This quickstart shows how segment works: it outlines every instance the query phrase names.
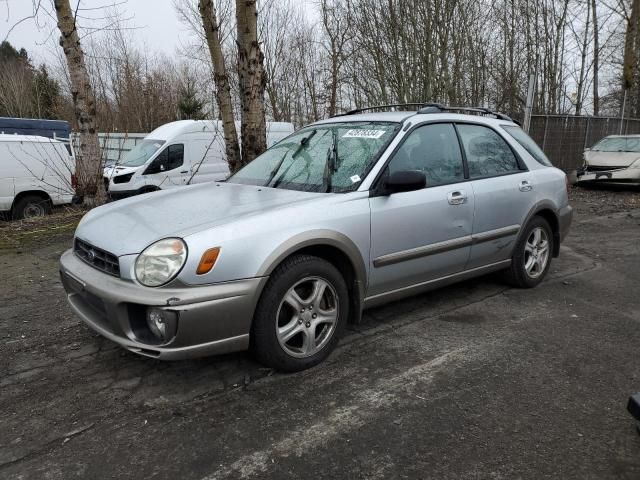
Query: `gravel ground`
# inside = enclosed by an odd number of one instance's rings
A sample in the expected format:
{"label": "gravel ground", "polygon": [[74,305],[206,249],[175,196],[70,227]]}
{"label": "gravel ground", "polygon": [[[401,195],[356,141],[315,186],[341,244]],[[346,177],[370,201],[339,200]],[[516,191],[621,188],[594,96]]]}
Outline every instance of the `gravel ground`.
{"label": "gravel ground", "polygon": [[321,366],[299,374],[282,375],[260,367],[245,353],[181,362],[163,363],[130,354],[89,331],[68,309],[56,266],[60,255],[69,246],[80,212],[62,212],[48,220],[0,225],[0,410],[0,478],[18,479],[121,478],[197,479],[232,478],[581,478],[640,478],[640,437],[624,407],[629,394],[640,391],[638,356],[640,314],[636,288],[640,282],[640,194],[636,192],[572,189],[571,198],[577,213],[572,230],[546,281],[533,291],[507,288],[496,275],[477,279],[365,312],[364,324],[350,328],[335,353]]}

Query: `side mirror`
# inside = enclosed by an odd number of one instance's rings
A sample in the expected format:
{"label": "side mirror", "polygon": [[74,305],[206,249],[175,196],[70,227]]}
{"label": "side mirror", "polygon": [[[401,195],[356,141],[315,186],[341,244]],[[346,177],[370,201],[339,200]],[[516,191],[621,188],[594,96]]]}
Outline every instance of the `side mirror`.
{"label": "side mirror", "polygon": [[412,170],[407,170],[405,171],[398,171],[391,174],[385,181],[385,189],[387,194],[420,190],[426,186],[426,177],[423,172]]}
{"label": "side mirror", "polygon": [[585,153],[586,152],[588,152],[592,149],[588,147],[586,148],[584,148]]}

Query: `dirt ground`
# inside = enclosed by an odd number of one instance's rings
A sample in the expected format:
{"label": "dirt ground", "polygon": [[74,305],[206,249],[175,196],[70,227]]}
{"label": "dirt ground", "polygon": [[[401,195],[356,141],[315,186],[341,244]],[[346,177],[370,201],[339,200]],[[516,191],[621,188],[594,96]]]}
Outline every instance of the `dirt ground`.
{"label": "dirt ground", "polygon": [[91,332],[69,311],[56,266],[61,253],[70,246],[73,229],[82,212],[60,212],[45,221],[0,225],[0,478],[31,479],[108,478],[208,479],[241,478],[505,478],[640,478],[640,436],[625,408],[628,395],[640,391],[640,240],[640,192],[573,189],[571,196],[576,212],[573,228],[547,279],[535,290],[517,290],[506,287],[496,275],[478,279],[365,312],[364,324],[351,328],[334,354],[321,366],[298,374],[282,375],[263,368],[244,353],[184,362],[164,363],[130,354]]}

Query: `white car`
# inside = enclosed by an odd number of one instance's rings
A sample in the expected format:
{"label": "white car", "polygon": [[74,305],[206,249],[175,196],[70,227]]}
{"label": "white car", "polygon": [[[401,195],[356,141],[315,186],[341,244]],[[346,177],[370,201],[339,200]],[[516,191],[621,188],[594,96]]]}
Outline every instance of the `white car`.
{"label": "white car", "polygon": [[11,218],[16,219],[43,216],[49,213],[52,206],[71,203],[74,193],[74,184],[75,161],[63,142],[39,136],[8,134],[0,134],[0,211],[8,213]]}
{"label": "white car", "polygon": [[577,183],[590,183],[601,182],[632,185],[640,185],[640,135],[610,135],[597,142],[591,149],[586,149],[584,155],[585,164],[577,173]]}
{"label": "white car", "polygon": [[[165,124],[151,132],[143,141],[125,155],[124,159],[116,164],[105,168],[104,173],[105,185],[111,198],[118,199],[152,191],[170,189],[189,184],[202,183],[223,180],[229,175],[229,168],[226,160],[222,121],[183,120]],[[292,123],[276,122],[267,122],[267,145],[271,146],[294,132]]]}

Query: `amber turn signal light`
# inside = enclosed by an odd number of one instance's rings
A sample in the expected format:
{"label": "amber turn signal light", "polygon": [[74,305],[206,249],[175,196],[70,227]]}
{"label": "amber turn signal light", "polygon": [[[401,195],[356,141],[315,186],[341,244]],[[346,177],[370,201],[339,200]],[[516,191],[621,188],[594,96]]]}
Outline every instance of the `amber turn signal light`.
{"label": "amber turn signal light", "polygon": [[211,248],[205,251],[202,256],[198,266],[196,272],[199,275],[205,274],[211,271],[215,264],[219,255],[220,250],[219,246],[214,248]]}

